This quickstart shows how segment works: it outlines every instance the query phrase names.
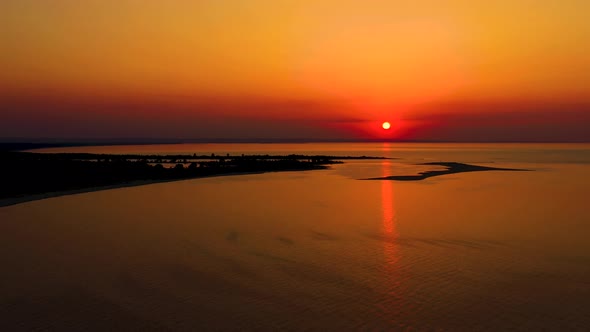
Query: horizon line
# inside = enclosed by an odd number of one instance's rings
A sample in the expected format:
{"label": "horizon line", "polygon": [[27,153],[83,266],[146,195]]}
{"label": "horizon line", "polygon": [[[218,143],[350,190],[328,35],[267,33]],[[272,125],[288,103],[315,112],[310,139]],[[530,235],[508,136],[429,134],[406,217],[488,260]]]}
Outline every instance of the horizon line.
{"label": "horizon line", "polygon": [[395,140],[373,139],[314,139],[296,138],[288,139],[266,138],[249,138],[245,139],[229,138],[185,139],[163,139],[141,138],[103,138],[99,139],[63,138],[0,138],[0,145],[29,145],[34,146],[39,145],[60,147],[73,146],[128,145],[142,145],[195,144],[277,144],[296,143],[300,144],[313,143],[438,143],[442,144],[446,143],[461,144],[589,144],[590,140],[563,140],[559,141],[539,140],[474,140],[470,141],[462,140]]}

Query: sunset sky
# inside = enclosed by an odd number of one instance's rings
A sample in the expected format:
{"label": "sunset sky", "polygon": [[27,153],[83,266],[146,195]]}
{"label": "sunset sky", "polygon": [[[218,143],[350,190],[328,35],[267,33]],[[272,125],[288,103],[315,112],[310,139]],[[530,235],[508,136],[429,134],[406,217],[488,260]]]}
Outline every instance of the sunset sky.
{"label": "sunset sky", "polygon": [[[491,141],[590,141],[590,1],[584,0],[411,0],[159,0],[3,0],[0,5],[0,138],[105,139],[247,139]],[[387,132],[380,127],[385,120],[393,125]]]}

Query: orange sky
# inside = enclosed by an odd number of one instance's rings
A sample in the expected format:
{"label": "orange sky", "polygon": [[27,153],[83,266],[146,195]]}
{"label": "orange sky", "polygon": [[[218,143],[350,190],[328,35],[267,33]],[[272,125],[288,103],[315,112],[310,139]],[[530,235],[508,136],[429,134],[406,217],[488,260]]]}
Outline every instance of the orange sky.
{"label": "orange sky", "polygon": [[[113,138],[266,138],[444,140],[590,140],[588,125],[590,118],[590,2],[583,0],[544,1],[374,0],[196,0],[84,0],[5,0],[0,3],[1,70],[0,137]],[[386,132],[378,129],[382,121],[392,121],[393,130]]]}

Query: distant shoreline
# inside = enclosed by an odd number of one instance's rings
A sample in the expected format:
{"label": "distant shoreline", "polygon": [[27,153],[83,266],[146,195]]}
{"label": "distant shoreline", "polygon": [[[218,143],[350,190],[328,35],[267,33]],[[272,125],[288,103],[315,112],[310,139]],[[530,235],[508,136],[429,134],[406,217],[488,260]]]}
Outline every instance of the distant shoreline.
{"label": "distant shoreline", "polygon": [[280,172],[296,172],[318,170],[322,168],[316,169],[292,169],[252,172],[242,172],[208,175],[186,178],[167,179],[145,180],[139,180],[104,186],[99,186],[84,188],[51,192],[39,194],[26,195],[18,197],[4,198],[0,199],[0,208],[5,207],[12,206],[24,203],[53,198],[65,196],[81,194],[102,191],[149,185],[154,184],[172,182],[203,179],[207,178],[233,176],[248,175],[253,175]]}
{"label": "distant shoreline", "polygon": [[[253,155],[230,156],[202,155],[125,155],[58,153],[0,152],[0,207],[53,197],[157,183],[210,177],[243,175],[273,172],[296,171],[326,169],[330,165],[343,163],[328,156],[289,155],[285,156]],[[362,160],[373,157],[357,157]]]}

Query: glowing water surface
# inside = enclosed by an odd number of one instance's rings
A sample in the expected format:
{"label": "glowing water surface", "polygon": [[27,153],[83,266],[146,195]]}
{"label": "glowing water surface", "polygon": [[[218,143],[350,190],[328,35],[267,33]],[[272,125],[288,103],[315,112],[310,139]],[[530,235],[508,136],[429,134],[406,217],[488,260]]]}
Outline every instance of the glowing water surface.
{"label": "glowing water surface", "polygon": [[[586,145],[398,145],[387,144],[273,145],[194,145],[74,148],[67,151],[142,153],[289,153],[393,156],[402,159],[347,162],[327,170],[198,179],[60,197],[0,208],[3,280],[0,286],[0,310],[5,326],[90,330],[126,329],[219,330],[491,330],[582,330],[590,326],[590,223],[587,189],[590,185],[590,148]],[[425,168],[416,161],[461,161],[503,167],[534,169],[530,172],[483,172],[448,175],[418,182],[362,181],[356,179],[397,174],[411,174]]]}

